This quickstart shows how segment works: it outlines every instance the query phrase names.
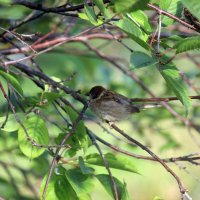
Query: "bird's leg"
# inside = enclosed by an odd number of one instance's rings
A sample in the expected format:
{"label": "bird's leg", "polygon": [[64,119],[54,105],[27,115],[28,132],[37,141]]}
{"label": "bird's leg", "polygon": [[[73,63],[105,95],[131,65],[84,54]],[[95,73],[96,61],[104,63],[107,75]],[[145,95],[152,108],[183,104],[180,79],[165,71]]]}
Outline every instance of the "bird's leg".
{"label": "bird's leg", "polygon": [[112,125],[114,125],[114,123],[115,122],[106,120],[106,123],[109,124],[109,125],[112,130]]}

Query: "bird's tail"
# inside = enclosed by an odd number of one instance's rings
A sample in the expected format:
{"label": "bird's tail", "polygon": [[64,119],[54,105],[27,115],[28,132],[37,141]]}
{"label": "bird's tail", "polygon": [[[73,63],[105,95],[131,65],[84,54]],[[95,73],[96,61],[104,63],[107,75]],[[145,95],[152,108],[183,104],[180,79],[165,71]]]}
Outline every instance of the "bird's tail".
{"label": "bird's tail", "polygon": [[138,105],[138,108],[141,109],[146,109],[151,108],[162,107],[162,105],[158,103],[153,103],[155,104],[144,104]]}

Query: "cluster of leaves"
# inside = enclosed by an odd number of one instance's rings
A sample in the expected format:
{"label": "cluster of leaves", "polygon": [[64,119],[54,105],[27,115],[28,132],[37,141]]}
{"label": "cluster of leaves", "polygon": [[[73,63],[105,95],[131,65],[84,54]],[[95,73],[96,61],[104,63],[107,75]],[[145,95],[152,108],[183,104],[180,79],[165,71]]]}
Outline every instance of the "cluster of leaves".
{"label": "cluster of leaves", "polygon": [[[170,89],[178,98],[184,106],[187,113],[191,106],[191,102],[187,88],[180,74],[177,66],[173,62],[168,62],[172,55],[159,56],[155,46],[150,46],[149,39],[152,35],[154,28],[149,22],[149,17],[145,12],[148,8],[148,2],[153,4],[177,17],[181,17],[183,7],[187,7],[194,16],[200,20],[200,12],[198,0],[168,0],[164,1],[148,0],[113,0],[109,1],[97,0],[93,0],[91,4],[86,1],[74,1],[69,1],[74,5],[84,4],[83,9],[77,10],[79,20],[71,32],[76,34],[78,26],[80,31],[85,26],[101,26],[108,24],[117,27],[139,46],[140,51],[133,51],[130,56],[129,62],[130,68],[127,70],[140,70],[146,67],[154,66]],[[48,159],[52,149],[46,148],[51,144],[59,145],[67,133],[71,131],[72,127],[79,115],[70,107],[64,104],[65,113],[68,123],[62,126],[59,117],[55,113],[55,102],[60,100],[61,97],[68,99],[78,108],[80,107],[78,103],[73,100],[67,95],[60,91],[52,91],[48,85],[43,92],[33,91],[34,95],[26,95],[30,93],[31,84],[28,89],[24,86],[28,83],[22,77],[18,77],[13,73],[8,73],[1,66],[0,75],[4,88],[8,83],[8,88],[14,90],[25,110],[26,115],[20,111],[20,108],[16,106],[16,113],[9,115],[8,120],[6,115],[6,100],[2,98],[2,103],[1,107],[4,112],[1,113],[0,124],[6,123],[1,129],[1,133],[9,133],[10,138],[2,138],[2,140],[8,142],[8,146],[2,145],[3,148],[8,149],[12,146],[16,146],[16,140],[18,140],[19,150],[15,153],[22,157],[22,153],[30,159],[35,159],[37,165],[43,161]],[[54,169],[47,188],[46,188],[46,182],[48,175],[47,168],[43,170],[41,175],[44,177],[40,190],[40,198],[43,199],[42,195],[45,189],[47,189],[46,195],[46,199],[56,199],[60,200],[65,199],[91,199],[90,194],[93,191],[94,179],[97,179],[103,186],[113,199],[113,189],[110,178],[105,172],[98,173],[95,167],[105,166],[101,156],[93,152],[88,154],[88,149],[91,148],[92,144],[87,134],[88,130],[83,121],[80,121],[75,131],[66,143],[71,146],[62,157],[58,159],[60,164]],[[104,69],[98,74],[99,61],[89,61],[85,62],[84,58],[78,59],[68,56],[72,69],[66,69],[68,75],[73,71],[78,71],[82,76],[79,80],[69,82],[67,86],[71,86],[76,88],[86,82],[88,77],[96,81],[96,74],[103,77],[101,82],[106,83],[108,80]],[[170,48],[175,55],[188,51],[195,50],[200,47],[200,36],[193,36],[185,38],[178,36],[173,36],[161,41],[159,45],[159,51],[164,51]],[[30,13],[29,9],[15,5],[11,6],[9,0],[0,1],[2,5],[0,17],[4,18],[2,25],[9,27],[7,22],[10,20],[16,20],[23,19],[26,15]],[[135,166],[135,162],[131,159],[121,156],[108,153],[104,155],[111,168],[135,173],[139,173]],[[20,31],[50,31],[57,18],[49,20],[47,15],[41,23],[37,21],[22,27]],[[115,182],[117,186],[120,200],[130,199],[125,183],[114,177]],[[162,16],[162,25],[165,28],[175,23],[174,20],[166,16]],[[47,67],[51,66],[51,62],[44,63],[50,60],[50,56],[39,57],[37,61]],[[165,137],[168,143],[160,149],[171,148],[171,145],[178,146],[166,133]],[[56,60],[56,65],[65,65],[66,58],[60,57]],[[13,196],[19,199],[26,198],[18,193],[5,195],[6,199],[13,195]],[[45,6],[50,7],[55,1],[46,1]],[[27,133],[36,144],[34,147],[31,141],[27,140]],[[46,121],[44,116],[51,116],[53,119]],[[15,121],[17,117],[22,122],[23,126]],[[56,70],[50,69],[48,72],[53,75]],[[56,72],[62,78],[64,71]],[[94,65],[97,67],[93,71],[89,66]],[[16,98],[8,95],[11,101]],[[1,178],[0,182],[4,184],[5,180]],[[29,113],[30,107],[34,112]],[[38,28],[38,30],[34,30],[33,26]],[[59,78],[58,83],[62,82]],[[40,1],[32,1],[36,3]]]}
{"label": "cluster of leaves", "polygon": [[[112,189],[110,182],[110,178],[107,174],[101,173],[96,173],[94,168],[91,166],[104,166],[101,156],[99,154],[95,153],[86,154],[87,150],[91,145],[91,143],[87,135],[87,131],[83,122],[80,121],[72,137],[67,140],[67,144],[71,146],[71,148],[65,152],[66,161],[61,159],[61,163],[65,163],[67,167],[66,168],[62,167],[62,164],[55,169],[48,185],[46,199],[90,199],[90,194],[94,185],[94,178],[97,178],[111,196],[113,196]],[[18,142],[21,152],[31,160],[39,157],[44,160],[46,156],[44,153],[47,148],[43,147],[49,145],[49,131],[45,121],[39,116],[41,115],[30,114],[25,118],[23,114],[18,112],[17,116],[23,123],[23,127],[15,121],[15,116],[10,114],[5,126],[0,129],[5,132],[18,133]],[[106,153],[105,157],[111,168],[123,170],[135,173],[138,173],[133,160],[124,157]],[[64,95],[52,92],[44,92],[34,99],[26,98],[26,104],[37,106],[39,108],[46,109],[47,104],[50,104],[61,96],[65,96]],[[13,75],[0,71],[1,74],[10,85],[15,89],[18,94],[23,95],[23,90],[18,81]],[[120,199],[129,199],[129,198],[125,183],[123,183],[116,178],[115,179],[119,193]],[[65,127],[62,134],[60,131],[54,141],[58,146],[65,136],[66,132],[70,131],[70,126],[67,130]],[[66,109],[72,125],[78,116],[70,107],[66,106]],[[48,172],[45,176],[40,189],[41,191],[41,199],[45,185]],[[37,145],[35,146],[27,140],[27,136],[27,132],[29,136]],[[12,146],[13,144],[13,139],[11,142],[8,138],[4,141]],[[5,121],[6,117],[1,117],[0,119],[1,125]],[[23,196],[15,196],[18,198],[26,198]],[[84,155],[84,157],[78,156],[79,154]],[[44,99],[47,101],[44,106]],[[42,162],[39,160],[35,162]]]}

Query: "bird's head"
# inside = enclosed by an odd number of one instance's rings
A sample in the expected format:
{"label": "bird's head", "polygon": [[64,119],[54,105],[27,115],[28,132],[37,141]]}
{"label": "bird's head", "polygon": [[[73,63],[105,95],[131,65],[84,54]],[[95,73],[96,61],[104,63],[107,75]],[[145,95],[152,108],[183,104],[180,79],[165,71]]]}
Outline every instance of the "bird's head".
{"label": "bird's head", "polygon": [[91,99],[95,99],[101,96],[101,95],[106,89],[104,87],[100,86],[95,86],[91,88],[91,89],[87,94],[87,96],[91,97],[89,98]]}

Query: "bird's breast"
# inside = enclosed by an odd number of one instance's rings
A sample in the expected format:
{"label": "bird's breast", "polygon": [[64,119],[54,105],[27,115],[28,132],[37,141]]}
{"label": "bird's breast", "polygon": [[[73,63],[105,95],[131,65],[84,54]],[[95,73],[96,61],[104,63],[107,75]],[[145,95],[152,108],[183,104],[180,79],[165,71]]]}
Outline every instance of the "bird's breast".
{"label": "bird's breast", "polygon": [[92,101],[90,102],[90,106],[93,111],[94,112],[101,118],[108,121],[118,121],[125,118],[130,114],[130,110],[128,109],[127,105],[121,104],[117,102],[113,101],[101,101],[95,100],[97,101]]}

